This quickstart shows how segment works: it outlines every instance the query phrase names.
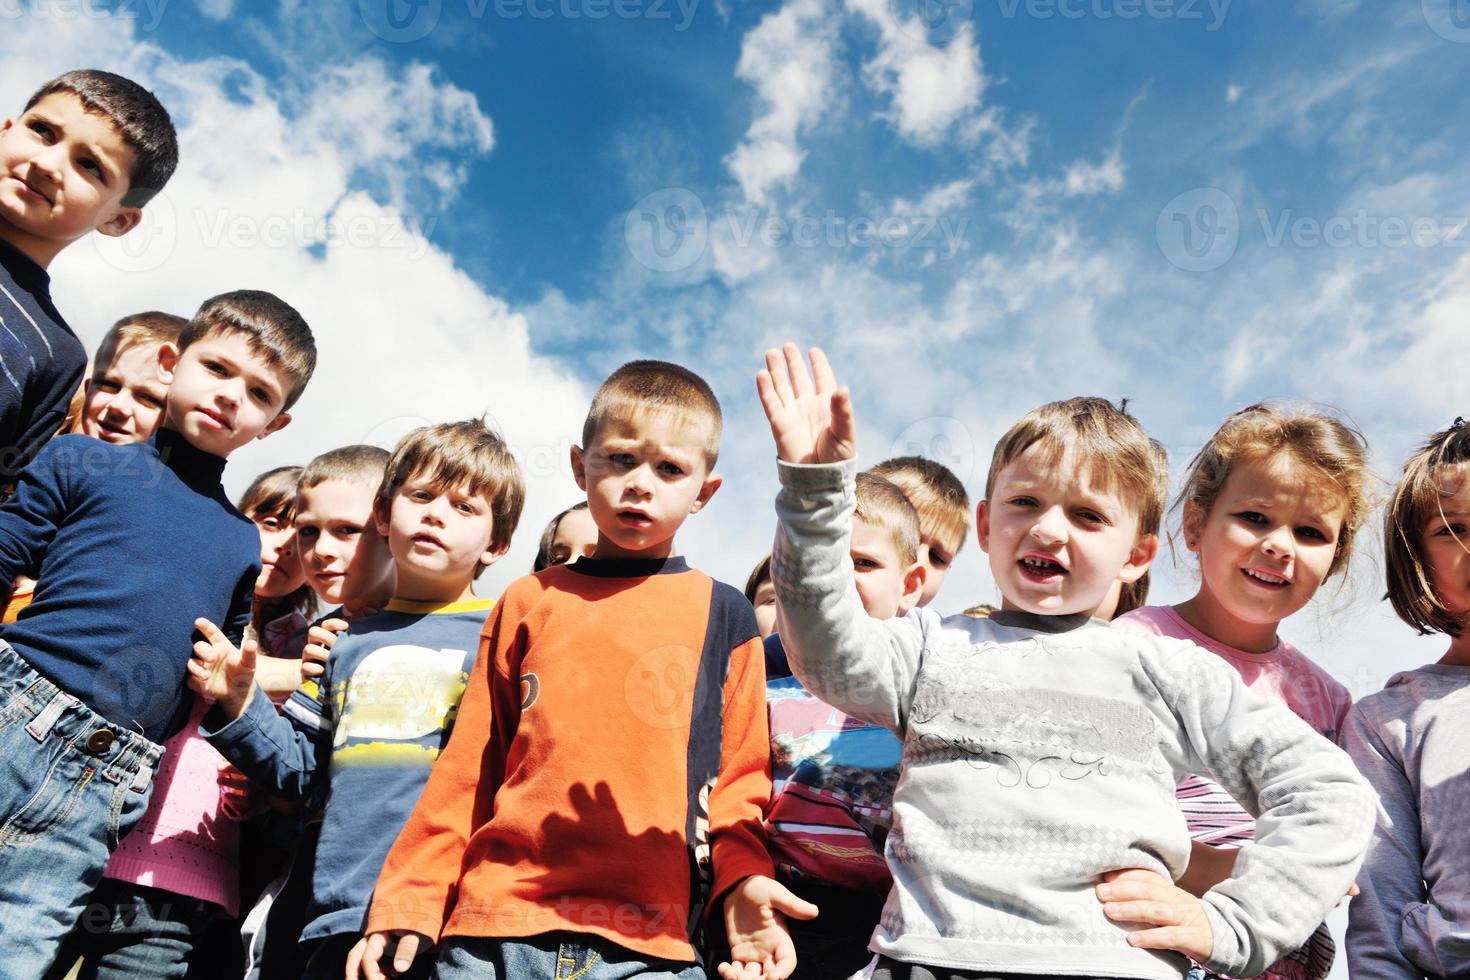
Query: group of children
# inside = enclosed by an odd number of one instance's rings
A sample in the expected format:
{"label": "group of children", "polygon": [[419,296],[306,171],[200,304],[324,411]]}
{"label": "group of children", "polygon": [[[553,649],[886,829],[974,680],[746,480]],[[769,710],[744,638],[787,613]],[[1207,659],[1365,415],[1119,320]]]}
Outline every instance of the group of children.
{"label": "group of children", "polygon": [[1324,917],[1351,893],[1347,959],[1355,977],[1446,977],[1470,974],[1470,866],[1452,820],[1470,796],[1463,746],[1470,730],[1470,429],[1459,418],[1412,454],[1386,510],[1388,599],[1410,627],[1451,637],[1445,656],[1359,703],[1277,631],[1347,564],[1369,514],[1366,444],[1347,422],[1322,412],[1258,404],[1230,416],[1189,465],[1175,503],[1177,538],[1199,560],[1199,591],[1175,607],[1145,604],[1168,508],[1168,459],[1126,410],[1096,397],[1050,403],[1025,414],[997,443],[972,525],[1001,600],[946,619],[930,606],[972,529],[966,490],[941,464],[908,456],[858,472],[853,401],[820,351],[770,350],[756,383],[778,456],[775,544],[741,593],[698,572],[675,549],[676,532],[718,492],[722,410],[706,382],[677,364],[635,360],[599,386],[569,464],[584,498],[544,531],[534,570],[493,599],[475,596],[475,578],[506,554],[526,500],[520,468],[500,435],[473,419],[415,429],[392,449],[350,445],[258,477],[235,507],[219,483],[230,453],[285,426],[317,363],[313,334],[294,308],[272,294],[244,289],[207,299],[190,319],[146,312],[115,324],[91,362],[49,299],[48,264],[88,231],[125,235],[178,160],[170,118],[147,91],[115,74],[78,70],[49,82],[0,131],[0,430],[10,497],[0,510],[0,576],[13,584],[0,638],[0,967],[6,977],[464,977],[959,980],[1020,977],[1326,977],[1335,955]]}

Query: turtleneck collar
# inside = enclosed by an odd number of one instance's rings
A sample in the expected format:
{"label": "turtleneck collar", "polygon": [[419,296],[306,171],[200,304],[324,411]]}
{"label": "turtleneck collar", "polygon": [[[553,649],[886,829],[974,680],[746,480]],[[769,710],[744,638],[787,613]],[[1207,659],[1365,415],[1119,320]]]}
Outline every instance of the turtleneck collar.
{"label": "turtleneck collar", "polygon": [[1020,610],[1000,610],[991,614],[990,618],[999,625],[1027,629],[1045,633],[1057,634],[1069,632],[1087,625],[1093,621],[1093,617],[1083,613],[1055,616],[1035,614]]}
{"label": "turtleneck collar", "polygon": [[161,426],[150,439],[161,461],[185,483],[194,487],[219,485],[226,464],[225,459],[194,447],[180,432]]}
{"label": "turtleneck collar", "polygon": [[50,274],[21,250],[4,239],[0,237],[0,262],[17,284],[30,293],[49,297]]}

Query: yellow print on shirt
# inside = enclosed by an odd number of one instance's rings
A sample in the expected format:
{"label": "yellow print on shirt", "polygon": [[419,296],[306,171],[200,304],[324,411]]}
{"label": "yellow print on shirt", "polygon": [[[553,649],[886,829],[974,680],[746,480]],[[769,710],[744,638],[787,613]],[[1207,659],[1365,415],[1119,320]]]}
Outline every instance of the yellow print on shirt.
{"label": "yellow print on shirt", "polygon": [[333,731],[334,763],[409,764],[417,760],[430,765],[440,750],[438,735],[452,722],[468,682],[464,664],[468,651],[449,649],[436,650],[413,645],[395,645],[377,649],[362,660],[337,696],[337,720]]}

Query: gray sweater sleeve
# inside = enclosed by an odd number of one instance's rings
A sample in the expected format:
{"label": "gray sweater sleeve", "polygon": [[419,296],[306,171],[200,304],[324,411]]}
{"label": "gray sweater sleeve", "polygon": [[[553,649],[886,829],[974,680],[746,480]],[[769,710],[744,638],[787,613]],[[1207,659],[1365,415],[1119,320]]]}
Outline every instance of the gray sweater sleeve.
{"label": "gray sweater sleeve", "polygon": [[1233,875],[1201,897],[1215,937],[1213,953],[1205,965],[1213,971],[1234,976],[1253,976],[1302,943],[1345,895],[1362,861],[1372,827],[1373,794],[1344,752],[1312,729],[1281,702],[1253,694],[1230,666],[1182,642],[1143,658],[1143,666],[1176,716],[1185,771],[1210,774],[1257,819],[1254,843],[1241,851]]}
{"label": "gray sweater sleeve", "polygon": [[773,549],[772,576],[778,604],[778,629],[795,676],[819,698],[857,718],[887,728],[902,739],[923,648],[923,632],[918,615],[885,621],[872,620],[863,609],[854,582],[850,543],[857,465],[856,461],[827,465],[778,464],[782,488],[776,503],[779,524]]}
{"label": "gray sweater sleeve", "polygon": [[1358,880],[1360,894],[1351,902],[1347,949],[1351,974],[1388,980],[1423,980],[1426,974],[1407,960],[1402,949],[1403,914],[1426,899],[1422,870],[1424,855],[1420,837],[1420,819],[1412,786],[1404,770],[1401,747],[1393,745],[1365,711],[1366,705],[1360,704],[1350,712],[1341,737],[1343,746],[1378,794],[1379,802],[1376,824],[1368,856]]}

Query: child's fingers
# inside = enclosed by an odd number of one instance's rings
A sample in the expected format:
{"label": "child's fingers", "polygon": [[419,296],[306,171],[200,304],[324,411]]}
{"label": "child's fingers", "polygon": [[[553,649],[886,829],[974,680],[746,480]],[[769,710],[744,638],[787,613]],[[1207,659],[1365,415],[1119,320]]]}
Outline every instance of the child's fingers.
{"label": "child's fingers", "polygon": [[328,636],[327,641],[329,645],[335,638],[336,634],[344,631],[349,628],[349,624],[346,619],[336,617],[325,620],[320,624],[320,628],[326,631]]}
{"label": "child's fingers", "polygon": [[313,659],[308,659],[304,655],[301,670],[303,677],[308,678],[316,678],[324,675],[324,667],[321,661]]}
{"label": "child's fingers", "polygon": [[811,363],[815,390],[819,393],[830,391],[838,387],[835,375],[823,350],[818,347],[812,347],[807,354]]}
{"label": "child's fingers", "polygon": [[794,398],[791,386],[789,372],[783,359],[782,352],[776,349],[769,349],[766,353],[766,360],[767,372],[772,380],[772,387],[779,404],[783,407],[791,402]]}
{"label": "child's fingers", "polygon": [[774,419],[780,412],[783,406],[776,392],[771,372],[767,369],[761,369],[756,376],[756,383],[758,395],[768,420]]}
{"label": "child's fingers", "polygon": [[220,655],[211,643],[206,640],[194,641],[192,649],[195,660],[190,662],[201,662],[206,668],[220,659]]}
{"label": "child's fingers", "polygon": [[1180,909],[1168,903],[1149,900],[1137,900],[1135,901],[1110,901],[1104,904],[1104,913],[1111,921],[1123,923],[1139,923],[1163,926],[1179,925],[1183,917]]}
{"label": "child's fingers", "polygon": [[379,964],[379,959],[386,948],[387,937],[379,933],[374,933],[365,937],[365,941],[356,944],[350,952],[347,961],[345,974],[346,980],[359,980],[364,977],[368,980],[386,980]]}
{"label": "child's fingers", "polygon": [[831,399],[832,430],[837,439],[844,443],[855,443],[855,421],[850,390],[843,386],[834,392]]}
{"label": "child's fingers", "polygon": [[1201,946],[1197,930],[1178,926],[1168,926],[1128,934],[1127,942],[1135,948],[1172,950],[1184,953],[1197,960],[1205,960],[1211,951],[1208,945]]}
{"label": "child's fingers", "polygon": [[812,394],[812,386],[806,364],[802,358],[799,348],[793,343],[786,343],[782,349],[794,394],[799,399]]}
{"label": "child's fingers", "polygon": [[411,933],[400,938],[394,951],[393,962],[394,969],[400,973],[408,972],[418,951],[420,938],[417,934]]}
{"label": "child's fingers", "polygon": [[212,644],[227,640],[222,631],[208,619],[202,617],[195,620],[195,627],[202,635],[207,643]]}

